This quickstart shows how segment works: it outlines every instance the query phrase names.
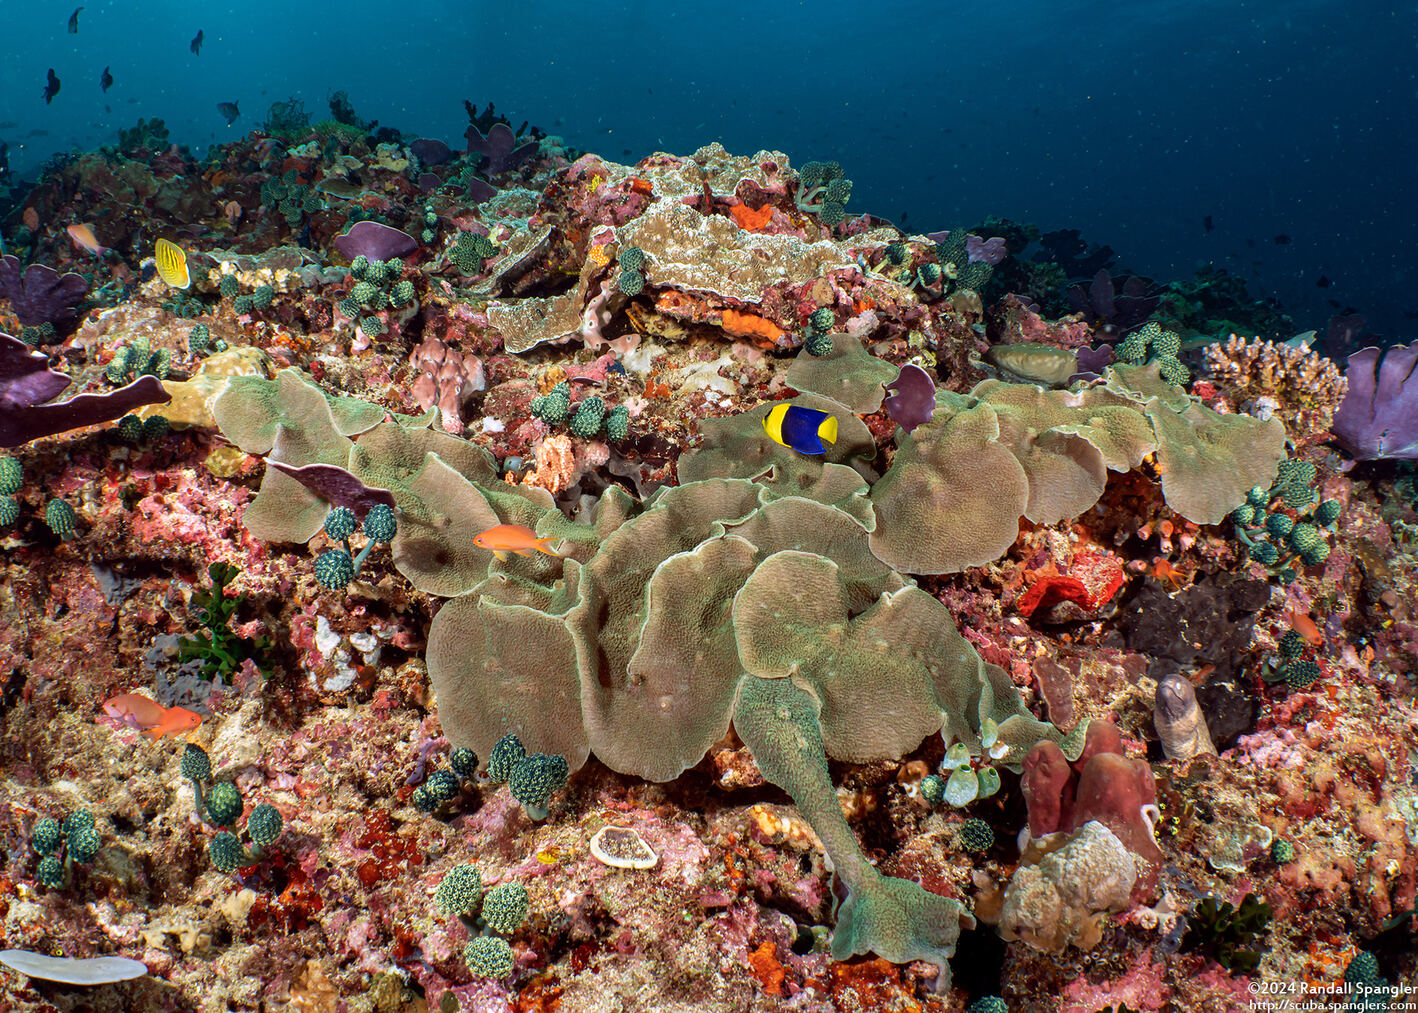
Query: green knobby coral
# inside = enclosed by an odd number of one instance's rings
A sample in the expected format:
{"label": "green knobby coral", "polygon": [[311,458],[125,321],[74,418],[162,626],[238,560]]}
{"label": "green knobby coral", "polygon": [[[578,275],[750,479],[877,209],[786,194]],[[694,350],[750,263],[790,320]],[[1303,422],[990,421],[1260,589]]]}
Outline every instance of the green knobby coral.
{"label": "green knobby coral", "polygon": [[512,795],[522,806],[532,820],[542,820],[548,818],[550,797],[564,788],[568,777],[568,764],[563,756],[536,753],[525,757],[514,766],[508,778],[509,789]]}
{"label": "green knobby coral", "polygon": [[229,827],[234,825],[243,811],[244,804],[239,791],[236,786],[228,782],[218,782],[212,786],[206,801],[206,812],[212,825],[220,827]]}
{"label": "green knobby coral", "polygon": [[0,457],[0,495],[12,495],[17,493],[23,488],[23,470],[19,461],[11,456]]}
{"label": "green knobby coral", "polygon": [[483,936],[472,939],[464,948],[463,958],[473,976],[491,978],[503,978],[511,974],[515,965],[513,954],[509,942],[498,936]]}
{"label": "green knobby coral", "polygon": [[56,498],[49,501],[46,506],[44,518],[46,524],[54,535],[66,541],[76,535],[76,514],[72,506],[66,501]]}
{"label": "green knobby coral", "polygon": [[435,893],[435,903],[445,915],[470,915],[476,911],[483,895],[481,876],[473,865],[461,864],[453,867],[445,874]]}
{"label": "green knobby coral", "polygon": [[152,350],[146,338],[139,338],[129,345],[120,347],[113,359],[105,369],[104,378],[114,385],[123,386],[144,375],[152,375],[161,379],[167,377],[172,361],[172,352],[167,349]]}
{"label": "green knobby coral", "polygon": [[529,908],[529,899],[526,889],[519,884],[504,883],[494,887],[483,896],[480,919],[491,930],[503,935],[509,935],[516,931],[526,919]]}

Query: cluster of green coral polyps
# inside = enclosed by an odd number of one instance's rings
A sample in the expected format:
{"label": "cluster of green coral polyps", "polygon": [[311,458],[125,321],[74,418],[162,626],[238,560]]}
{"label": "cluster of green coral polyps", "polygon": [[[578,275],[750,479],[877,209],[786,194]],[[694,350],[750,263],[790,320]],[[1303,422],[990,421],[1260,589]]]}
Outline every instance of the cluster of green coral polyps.
{"label": "cluster of green coral polyps", "polygon": [[79,810],[65,817],[62,821],[49,817],[37,819],[31,830],[31,847],[40,858],[36,873],[38,881],[50,889],[63,889],[70,882],[72,867],[75,863],[88,864],[97,857],[100,843],[92,814],[87,810]]}
{"label": "cluster of green coral polyps", "polygon": [[495,743],[489,758],[487,774],[491,783],[508,783],[511,794],[531,819],[539,821],[548,818],[551,796],[565,788],[570,768],[564,756],[553,754],[527,753],[519,737],[509,733]]}
{"label": "cluster of green coral polyps", "polygon": [[318,193],[307,185],[300,183],[297,171],[293,169],[286,172],[280,180],[268,179],[262,184],[260,192],[261,203],[266,207],[279,211],[292,231],[299,231],[304,215],[317,212],[323,207],[323,201]]}
{"label": "cluster of green coral polyps", "polygon": [[1154,321],[1149,321],[1117,344],[1114,349],[1115,362],[1130,365],[1155,364],[1162,379],[1172,384],[1183,385],[1191,380],[1190,370],[1180,361],[1181,341],[1180,335],[1163,329]]}
{"label": "cluster of green coral polyps", "polygon": [[167,377],[172,363],[172,352],[167,349],[151,350],[147,336],[136,338],[131,344],[120,347],[105,370],[105,379],[116,386],[124,386],[144,375],[151,375],[162,379]]}
{"label": "cluster of green coral polyps", "polygon": [[[251,845],[249,850],[231,829],[222,829],[210,839],[208,851],[213,867],[227,873],[260,860],[268,847],[274,843],[283,830],[283,818],[273,805],[262,803],[252,808],[247,818],[246,829]],[[204,784],[212,779],[212,769],[209,755],[197,745],[188,744],[181,760],[181,774],[192,784],[195,804],[198,815],[217,828],[230,828],[235,826],[245,808],[244,800],[236,786],[229,782],[217,782],[204,792]]]}
{"label": "cluster of green coral polyps", "polygon": [[20,511],[19,502],[15,495],[23,488],[23,468],[17,459],[7,456],[0,456],[0,529],[11,526],[18,520]]}
{"label": "cluster of green coral polyps", "polygon": [[969,261],[967,246],[968,229],[963,228],[952,228],[945,238],[936,244],[936,257],[941,272],[938,278],[942,283],[942,293],[949,294],[953,291],[967,289],[977,292],[981,291],[993,275],[993,267],[984,260]]}
{"label": "cluster of green coral polyps", "polygon": [[1264,566],[1283,583],[1291,583],[1298,575],[1294,565],[1297,561],[1306,566],[1320,565],[1327,560],[1331,550],[1324,538],[1325,532],[1336,524],[1342,514],[1342,505],[1336,500],[1318,501],[1315,487],[1316,469],[1311,463],[1288,459],[1280,462],[1275,481],[1267,488],[1257,486],[1249,491],[1246,501],[1230,513],[1236,536],[1246,547],[1249,558]]}
{"label": "cluster of green coral polyps", "polygon": [[1269,666],[1264,678],[1266,682],[1284,682],[1293,690],[1306,690],[1321,677],[1323,671],[1318,662],[1310,653],[1309,646],[1303,635],[1291,629],[1278,639],[1278,663]]}
{"label": "cluster of green coral polyps", "polygon": [[532,414],[549,425],[556,426],[565,423],[572,435],[585,439],[593,438],[603,432],[611,441],[623,441],[629,437],[629,410],[622,404],[608,410],[603,399],[595,395],[587,396],[573,407],[569,382],[562,381],[546,394],[532,399],[529,408]]}
{"label": "cluster of green coral polyps", "polygon": [[401,258],[392,258],[386,261],[370,261],[363,255],[359,255],[351,262],[350,275],[355,281],[346,298],[339,303],[340,311],[351,320],[356,320],[362,333],[371,338],[383,334],[387,329],[384,319],[376,314],[386,310],[403,310],[413,306],[417,294],[413,282],[402,278],[404,264]]}
{"label": "cluster of green coral polyps", "polygon": [[325,532],[331,539],[343,542],[344,548],[326,550],[316,559],[315,570],[317,581],[328,590],[343,590],[351,583],[376,545],[392,541],[398,529],[397,516],[391,508],[383,504],[375,504],[368,510],[362,527],[366,543],[357,554],[353,553],[349,540],[359,526],[354,511],[347,507],[335,507],[328,514],[323,525]]}
{"label": "cluster of green coral polyps", "polygon": [[795,202],[799,210],[816,214],[823,225],[833,227],[841,223],[846,217],[846,203],[851,197],[853,182],[845,176],[840,164],[833,162],[807,162],[800,168]]}
{"label": "cluster of green coral polyps", "polygon": [[455,265],[462,274],[472,275],[481,273],[486,261],[500,253],[500,247],[487,235],[474,232],[460,232],[457,241],[448,249],[446,258]]}
{"label": "cluster of green coral polyps", "polygon": [[504,937],[517,931],[526,920],[530,908],[527,890],[519,884],[503,883],[483,892],[481,874],[473,865],[461,864],[448,870],[435,893],[435,903],[445,915],[457,916],[475,936],[465,947],[463,955],[470,972],[477,977],[500,978],[511,975],[515,963],[510,945]]}
{"label": "cluster of green coral polyps", "polygon": [[640,294],[644,287],[646,280],[643,271],[645,256],[643,250],[635,246],[627,246],[619,251],[618,260],[620,271],[617,281],[618,287],[623,294],[633,297]]}

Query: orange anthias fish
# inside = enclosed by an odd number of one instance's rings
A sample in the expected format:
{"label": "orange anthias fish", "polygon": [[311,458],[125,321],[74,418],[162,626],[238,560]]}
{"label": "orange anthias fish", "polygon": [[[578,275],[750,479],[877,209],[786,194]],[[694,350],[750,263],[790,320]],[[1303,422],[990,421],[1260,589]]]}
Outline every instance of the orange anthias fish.
{"label": "orange anthias fish", "polygon": [[202,723],[202,717],[193,711],[180,707],[165,708],[147,696],[126,692],[104,702],[102,706],[105,713],[122,724],[144,730],[144,734],[156,739],[168,734],[178,734],[196,729]]}
{"label": "orange anthias fish", "polygon": [[482,548],[492,551],[499,560],[506,560],[508,551],[523,556],[530,556],[530,549],[560,558],[561,554],[545,547],[547,544],[561,540],[552,536],[539,538],[531,528],[523,525],[501,524],[486,530],[474,537],[474,544]]}
{"label": "orange anthias fish", "polygon": [[88,224],[80,223],[67,226],[66,231],[75,246],[100,257],[109,250],[100,244],[93,233],[92,226]]}

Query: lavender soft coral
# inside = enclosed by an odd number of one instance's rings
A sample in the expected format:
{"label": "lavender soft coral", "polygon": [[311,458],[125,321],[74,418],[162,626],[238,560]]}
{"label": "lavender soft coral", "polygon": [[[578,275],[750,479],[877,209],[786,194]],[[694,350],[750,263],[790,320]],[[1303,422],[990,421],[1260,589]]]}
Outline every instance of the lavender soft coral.
{"label": "lavender soft coral", "polygon": [[1341,446],[1359,460],[1390,459],[1418,460],[1418,340],[1409,345],[1390,347],[1380,363],[1381,350],[1376,347],[1365,348],[1348,357],[1346,375],[1348,387],[1345,397],[1334,417],[1333,431]]}
{"label": "lavender soft coral", "polygon": [[0,256],[0,296],[8,297],[14,312],[20,323],[26,326],[37,326],[45,323],[64,324],[76,316],[76,306],[82,300],[88,286],[82,276],[71,272],[62,275],[46,265],[32,264],[22,272],[18,258],[12,255]]}
{"label": "lavender soft coral", "polygon": [[145,376],[124,387],[106,394],[86,394],[59,403],[46,403],[65,389],[71,381],[67,375],[50,369],[47,356],[31,351],[22,341],[0,332],[0,447],[13,447],[47,436],[119,418],[142,405],[167,402],[171,399],[156,376]]}

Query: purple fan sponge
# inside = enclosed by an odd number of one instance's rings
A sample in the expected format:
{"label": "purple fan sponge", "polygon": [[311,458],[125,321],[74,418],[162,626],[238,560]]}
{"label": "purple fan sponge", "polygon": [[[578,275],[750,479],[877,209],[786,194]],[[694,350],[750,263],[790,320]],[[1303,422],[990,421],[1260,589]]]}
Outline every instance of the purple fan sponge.
{"label": "purple fan sponge", "polygon": [[297,467],[268,458],[268,465],[298,481],[314,494],[334,505],[350,508],[358,518],[363,519],[372,506],[381,504],[392,508],[397,505],[392,493],[385,489],[369,487],[349,471],[338,466],[318,463]]}
{"label": "purple fan sponge", "polygon": [[413,237],[395,228],[372,221],[360,221],[351,226],[347,232],[335,238],[334,245],[341,254],[352,261],[359,255],[364,255],[370,261],[384,261],[394,257],[405,257],[417,249],[418,245]]}
{"label": "purple fan sponge", "polygon": [[482,170],[489,175],[494,175],[516,167],[532,157],[539,147],[539,142],[534,140],[520,146],[516,145],[516,136],[508,125],[496,122],[490,127],[485,137],[475,125],[470,125],[465,134],[468,143],[467,152],[483,154],[487,160]]}
{"label": "purple fan sponge", "polygon": [[1005,239],[1001,237],[994,237],[987,240],[973,234],[967,234],[966,241],[967,261],[971,263],[984,262],[993,268],[1003,261],[1007,255],[1007,251]]}
{"label": "purple fan sponge", "polygon": [[36,439],[120,418],[141,405],[168,402],[170,398],[159,379],[153,376],[145,376],[122,388],[103,394],[86,394],[62,402],[44,404],[69,386],[71,377],[48,368],[48,357],[34,351],[14,337],[0,333],[0,447],[15,447]]}
{"label": "purple fan sponge", "polygon": [[1418,340],[1409,345],[1390,347],[1379,363],[1381,350],[1376,347],[1365,348],[1348,356],[1346,374],[1348,385],[1345,397],[1334,416],[1332,430],[1341,446],[1358,460],[1391,459],[1418,460]]}
{"label": "purple fan sponge", "polygon": [[427,138],[419,138],[410,143],[409,147],[411,151],[424,165],[433,166],[439,165],[449,160],[452,156],[452,152],[448,145],[440,140]]}
{"label": "purple fan sponge", "polygon": [[935,405],[935,385],[927,372],[919,366],[909,363],[902,366],[896,379],[885,385],[886,389],[895,392],[885,398],[884,405],[891,417],[907,432],[929,421],[932,416]]}
{"label": "purple fan sponge", "polygon": [[35,326],[48,322],[59,324],[66,323],[76,316],[76,307],[86,294],[87,284],[82,276],[74,273],[61,274],[46,265],[32,264],[22,272],[17,256],[7,255],[0,258],[0,296],[8,296],[17,319],[25,326]]}

